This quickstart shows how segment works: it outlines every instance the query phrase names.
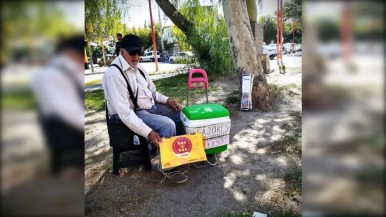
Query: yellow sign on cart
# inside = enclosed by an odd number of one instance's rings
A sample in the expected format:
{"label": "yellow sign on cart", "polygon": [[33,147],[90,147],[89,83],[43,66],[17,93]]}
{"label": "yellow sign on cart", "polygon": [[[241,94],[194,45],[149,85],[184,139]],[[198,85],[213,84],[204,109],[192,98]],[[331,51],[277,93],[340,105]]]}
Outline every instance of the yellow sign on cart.
{"label": "yellow sign on cart", "polygon": [[190,134],[172,137],[170,138],[163,138],[160,146],[161,168],[166,169],[182,165],[202,161],[207,161],[206,155],[204,150],[204,146],[202,134],[197,133],[195,134]]}

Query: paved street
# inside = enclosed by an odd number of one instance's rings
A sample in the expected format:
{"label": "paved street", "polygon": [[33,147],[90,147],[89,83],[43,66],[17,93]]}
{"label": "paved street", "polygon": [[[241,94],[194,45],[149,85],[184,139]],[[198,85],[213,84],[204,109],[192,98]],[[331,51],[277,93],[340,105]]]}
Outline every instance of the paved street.
{"label": "paved street", "polygon": [[[151,79],[154,81],[159,79],[168,77],[173,76],[176,74],[174,73],[165,73],[163,72],[174,71],[181,68],[185,66],[185,64],[179,64],[159,63],[158,66],[158,76],[156,72],[155,62],[150,62],[148,63],[140,63],[150,75]],[[85,91],[88,92],[101,89],[101,84],[100,82],[102,78],[104,73],[107,69],[107,67],[100,67],[96,65],[94,65],[94,73],[91,72],[91,69],[85,70]],[[91,82],[95,84],[86,84]]]}
{"label": "paved street", "polygon": [[[160,63],[158,64],[159,68],[159,76],[155,71],[155,63],[151,62],[146,63],[140,63],[145,69],[149,73],[153,75],[149,76],[154,80],[157,80],[163,78],[169,77],[175,75],[174,73],[172,74],[169,73],[165,74],[164,72],[168,71],[172,71],[183,67],[186,64],[178,64]],[[91,69],[85,70],[85,91],[88,92],[96,90],[101,89],[101,85],[100,82],[96,83],[97,81],[102,79],[103,75],[107,68],[108,67],[100,67],[95,64],[94,73],[91,72]],[[284,54],[283,61],[284,65],[288,68],[298,68],[302,67],[302,52],[298,52],[294,54]],[[270,60],[271,71],[278,68],[277,59]],[[92,82],[96,84],[86,84]]]}
{"label": "paved street", "polygon": [[[17,89],[21,89],[26,88],[33,76],[41,67],[28,67],[20,65],[13,65],[5,68],[2,76],[3,82],[8,88]],[[155,64],[150,62],[145,63],[141,63],[147,72],[151,74],[151,79],[156,80],[175,75],[175,73],[164,73],[174,71],[183,68],[186,64],[179,64],[159,63],[159,69],[157,74],[155,71]],[[91,69],[85,70],[85,92],[90,91],[97,90],[101,88],[100,82],[107,67],[100,67],[94,64],[94,71],[92,74]],[[293,54],[285,54],[283,60],[284,65],[288,68],[295,68],[302,67],[302,61],[301,52]],[[276,59],[270,60],[271,70],[274,70],[278,68],[277,60]],[[93,83],[88,85],[87,83]]]}
{"label": "paved street", "polygon": [[[297,68],[302,67],[302,52],[296,52],[298,53],[290,54],[284,54],[283,59],[283,63],[286,68]],[[270,60],[270,62],[271,70],[279,68],[278,67],[277,60],[276,58],[272,60]]]}

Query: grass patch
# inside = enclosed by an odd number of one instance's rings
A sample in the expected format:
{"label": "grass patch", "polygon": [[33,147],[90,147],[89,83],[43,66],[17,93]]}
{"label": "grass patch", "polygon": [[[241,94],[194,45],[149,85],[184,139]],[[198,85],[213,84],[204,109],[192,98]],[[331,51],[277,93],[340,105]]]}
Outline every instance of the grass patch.
{"label": "grass patch", "polygon": [[[187,79],[188,79],[186,74],[181,74],[179,75],[158,80],[154,82],[156,86],[157,91],[169,97],[171,97],[178,101],[181,104],[186,104],[187,90],[186,91]],[[104,110],[105,106],[105,103],[103,90],[98,90],[94,91],[85,93],[85,106],[86,110],[98,110],[96,111]],[[191,97],[196,95],[205,93],[205,90],[202,88],[196,88],[191,90]],[[208,92],[215,91],[219,89],[219,87],[213,85],[209,87]]]}
{"label": "grass patch", "polygon": [[270,146],[269,151],[272,154],[281,154],[292,153],[299,157],[301,157],[302,153],[301,134],[302,133],[294,132],[293,134],[284,136],[283,140],[278,141],[274,143]]}
{"label": "grass patch", "polygon": [[283,86],[290,89],[301,88],[300,86],[294,83],[289,84]]}
{"label": "grass patch", "polygon": [[294,117],[295,123],[296,121],[297,126],[301,126],[302,122],[302,115],[301,111],[292,111],[288,114],[292,117]]}
{"label": "grass patch", "polygon": [[295,187],[300,188],[302,185],[302,168],[300,167],[295,167],[289,171],[284,175],[284,179],[287,183],[288,182],[292,183]]}
{"label": "grass patch", "polygon": [[268,84],[269,88],[271,104],[274,109],[279,107],[277,106],[282,103],[285,97],[285,93],[286,87],[284,86],[280,86],[276,84]]}
{"label": "grass patch", "polygon": [[295,127],[294,131],[289,134],[284,136],[284,139],[275,144],[275,145],[283,151],[287,153],[293,153],[298,156],[301,157],[302,155],[302,141],[301,128]]}
{"label": "grass patch", "polygon": [[105,109],[105,103],[104,94],[103,90],[95,90],[97,91],[87,92],[85,94],[85,109],[88,110],[95,110],[100,111]]}
{"label": "grass patch", "polygon": [[94,79],[96,80],[92,80],[85,83],[85,85],[101,84],[100,83],[102,82],[101,79]]}
{"label": "grass patch", "polygon": [[[293,84],[282,85],[272,84],[268,84],[269,88],[271,104],[273,108],[274,109],[278,109],[280,104],[284,102],[285,96],[289,93],[291,93],[291,89],[295,89],[300,88],[299,85],[295,84],[291,83]],[[293,91],[292,94],[294,94]]]}
{"label": "grass patch", "polygon": [[288,114],[294,119],[291,123],[286,123],[281,126],[283,128],[288,132],[284,136],[282,140],[274,142],[269,148],[270,149],[270,153],[275,154],[275,153],[280,154],[292,153],[296,155],[301,158],[302,152],[302,127],[301,129],[302,124],[301,119],[302,121],[302,115],[300,111],[292,111]]}
{"label": "grass patch", "polygon": [[[158,92],[159,92],[166,96],[173,98],[183,105],[186,105],[187,93],[187,86],[188,76],[185,74],[182,74],[166,78],[164,79],[158,80],[154,82],[156,86]],[[192,104],[197,98],[198,97],[203,96],[201,95],[206,93],[204,88],[195,88],[191,89],[190,94],[189,104]],[[209,85],[208,92],[208,96],[211,91],[216,91],[220,88],[217,86]]]}
{"label": "grass patch", "polygon": [[150,72],[149,75],[154,75],[167,74],[176,73],[177,70],[165,70],[161,71],[155,72]]}
{"label": "grass patch", "polygon": [[239,103],[240,101],[240,95],[238,90],[234,90],[236,91],[233,91],[229,94],[225,100],[225,103],[228,104],[232,104]]}
{"label": "grass patch", "polygon": [[186,88],[187,82],[187,75],[183,74],[179,75],[162,79],[155,81],[154,84],[156,85],[157,91],[161,93],[166,96],[173,98],[176,100],[181,104],[186,101],[187,92]]}
{"label": "grass patch", "polygon": [[[157,91],[161,93],[166,96],[170,97],[178,101],[181,105],[186,105],[187,91],[187,84],[188,76],[185,74],[180,74],[178,75],[154,81]],[[104,110],[105,106],[105,103],[103,90],[98,90],[94,91],[85,93],[85,106],[86,110],[98,110],[96,111]],[[205,89],[201,88],[193,88],[190,92],[190,104],[191,104],[200,97],[205,97]],[[212,91],[216,91],[220,89],[220,87],[212,85],[209,85],[208,94]]]}
{"label": "grass patch", "polygon": [[239,109],[240,97],[239,92],[240,91],[236,90],[228,94],[224,102],[224,108],[225,106],[228,110],[230,114],[230,117],[236,110],[237,112],[240,108]]}
{"label": "grass patch", "polygon": [[2,93],[1,97],[2,109],[7,110],[21,110],[36,109],[37,107],[37,103],[32,91],[25,89],[27,90],[21,90],[13,92]]}

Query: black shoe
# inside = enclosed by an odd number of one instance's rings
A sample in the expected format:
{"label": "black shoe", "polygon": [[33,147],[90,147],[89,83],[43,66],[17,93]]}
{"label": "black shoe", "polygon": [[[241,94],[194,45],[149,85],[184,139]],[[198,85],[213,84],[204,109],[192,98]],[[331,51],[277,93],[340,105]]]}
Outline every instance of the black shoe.
{"label": "black shoe", "polygon": [[148,145],[150,156],[153,157],[157,156],[159,153],[158,149],[157,148],[153,143],[149,142]]}

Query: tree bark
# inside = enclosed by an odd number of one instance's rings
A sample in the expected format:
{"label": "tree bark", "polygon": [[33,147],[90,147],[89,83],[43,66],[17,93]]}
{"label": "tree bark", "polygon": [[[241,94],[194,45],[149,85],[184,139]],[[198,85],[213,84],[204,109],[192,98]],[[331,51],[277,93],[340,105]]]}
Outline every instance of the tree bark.
{"label": "tree bark", "polygon": [[228,33],[232,57],[236,70],[241,82],[241,76],[244,74],[253,75],[252,100],[253,107],[265,111],[270,111],[272,108],[270,101],[267,81],[265,75],[262,62],[258,60],[254,38],[252,33],[245,1],[227,1],[223,0],[223,6],[224,14],[228,29]]}
{"label": "tree bark", "polygon": [[103,66],[106,66],[105,54],[103,53],[105,53],[104,49],[104,45],[102,37],[100,40],[101,41],[102,49],[102,54],[103,62]]}
{"label": "tree bark", "polygon": [[248,15],[251,26],[252,33],[255,39],[256,35],[254,34],[256,33],[255,30],[257,23],[257,10],[256,1],[254,0],[246,0]]}
{"label": "tree bark", "polygon": [[[177,10],[175,6],[168,0],[155,0],[156,2],[165,14],[186,36],[191,38],[200,36],[194,27],[193,23],[189,20]],[[200,42],[192,42],[191,45],[195,50],[198,50],[202,52],[197,56],[202,62],[206,62],[206,60],[212,58],[208,48],[209,44],[210,43],[207,43],[205,39],[201,38]]]}
{"label": "tree bark", "polygon": [[194,28],[193,23],[186,19],[175,7],[169,0],[155,0],[159,6],[162,10],[169,18],[185,35],[189,35]]}

